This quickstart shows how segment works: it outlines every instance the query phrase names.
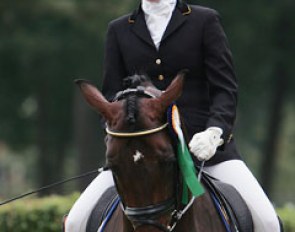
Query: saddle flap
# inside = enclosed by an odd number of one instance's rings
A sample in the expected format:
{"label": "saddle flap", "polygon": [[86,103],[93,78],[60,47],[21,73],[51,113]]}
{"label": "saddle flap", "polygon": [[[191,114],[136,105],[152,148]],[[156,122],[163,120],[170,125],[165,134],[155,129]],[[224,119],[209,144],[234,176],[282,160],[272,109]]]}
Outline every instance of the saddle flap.
{"label": "saddle flap", "polygon": [[210,176],[206,173],[203,173],[203,182],[207,189],[211,193],[217,198],[219,203],[224,209],[231,223],[232,231],[237,231],[236,226],[239,232],[254,232],[252,217],[249,209],[244,200],[237,190],[232,186],[214,178]]}
{"label": "saddle flap", "polygon": [[114,186],[107,189],[100,198],[95,205],[88,219],[86,228],[86,232],[97,232],[97,231],[99,227],[110,210],[114,202],[117,198],[118,194],[115,187]]}

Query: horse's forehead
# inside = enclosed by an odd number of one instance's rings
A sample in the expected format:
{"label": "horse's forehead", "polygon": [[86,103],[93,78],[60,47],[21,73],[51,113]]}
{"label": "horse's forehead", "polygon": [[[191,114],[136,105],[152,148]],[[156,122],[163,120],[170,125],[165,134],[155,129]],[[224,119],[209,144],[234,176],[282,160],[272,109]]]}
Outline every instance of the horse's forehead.
{"label": "horse's forehead", "polygon": [[158,111],[156,106],[152,100],[152,99],[147,98],[143,98],[139,101],[138,108],[139,108],[138,111],[141,118],[140,120],[144,122],[147,121],[145,122],[153,121],[158,124],[159,122],[154,121],[153,119],[158,113]]}

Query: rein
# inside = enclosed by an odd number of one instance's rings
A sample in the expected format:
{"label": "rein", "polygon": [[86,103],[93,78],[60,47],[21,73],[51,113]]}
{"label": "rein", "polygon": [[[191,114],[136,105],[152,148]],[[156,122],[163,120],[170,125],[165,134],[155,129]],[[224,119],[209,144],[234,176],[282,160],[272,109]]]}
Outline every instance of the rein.
{"label": "rein", "polygon": [[68,182],[69,182],[83,178],[88,177],[92,175],[96,175],[100,173],[109,169],[108,167],[101,167],[101,168],[76,176],[65,179],[48,185],[42,187],[34,190],[6,200],[2,202],[0,202],[0,207],[4,205],[8,204],[15,201],[26,197],[30,195],[36,194],[46,190],[51,189],[58,186],[62,185]]}

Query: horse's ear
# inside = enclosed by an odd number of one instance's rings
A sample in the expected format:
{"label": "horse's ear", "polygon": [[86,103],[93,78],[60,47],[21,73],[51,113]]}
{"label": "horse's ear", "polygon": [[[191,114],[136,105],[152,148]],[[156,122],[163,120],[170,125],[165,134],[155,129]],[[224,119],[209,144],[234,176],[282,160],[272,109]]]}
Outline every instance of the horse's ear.
{"label": "horse's ear", "polygon": [[78,79],[80,80],[75,80],[75,82],[79,87],[87,103],[99,113],[108,121],[111,121],[113,117],[112,110],[112,103],[108,102],[99,90],[93,85],[88,82],[89,81]]}
{"label": "horse's ear", "polygon": [[183,71],[180,71],[167,88],[158,99],[160,102],[160,103],[164,110],[166,110],[169,105],[180,97],[182,93],[184,81],[185,74],[189,71],[185,70],[181,70]]}

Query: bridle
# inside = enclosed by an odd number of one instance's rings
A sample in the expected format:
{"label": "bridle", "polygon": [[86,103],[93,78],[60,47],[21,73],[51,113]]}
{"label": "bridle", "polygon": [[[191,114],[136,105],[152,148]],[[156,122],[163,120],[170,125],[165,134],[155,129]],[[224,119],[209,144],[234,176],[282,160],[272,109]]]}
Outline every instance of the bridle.
{"label": "bridle", "polygon": [[125,207],[122,203],[121,205],[124,212],[124,213],[127,217],[132,223],[135,228],[137,228],[144,225],[150,225],[155,227],[161,230],[166,232],[171,231],[170,229],[170,225],[166,226],[160,223],[156,220],[158,217],[163,215],[169,212],[173,212],[173,211],[175,207],[175,198],[171,198],[161,203],[143,207]]}
{"label": "bridle", "polygon": [[[143,136],[153,134],[161,131],[165,129],[168,125],[168,123],[164,123],[164,124],[159,126],[159,127],[154,128],[140,131],[132,132],[123,132],[110,130],[107,125],[105,129],[107,134],[108,134],[115,137],[119,137],[126,138]],[[148,98],[156,98],[156,95],[151,92],[146,88],[142,86],[138,86],[137,88],[131,88],[118,92],[113,100],[114,101],[119,101],[126,98],[127,96],[132,95],[140,96]]]}
{"label": "bridle", "polygon": [[[121,207],[124,213],[131,222],[135,229],[141,226],[145,225],[149,225],[157,228],[165,232],[169,232],[173,231],[175,227],[178,222],[191,206],[195,198],[193,197],[185,208],[181,210],[176,210],[177,202],[176,197],[171,197],[171,198],[162,202],[156,204],[150,205],[143,207],[131,207],[125,206],[123,202],[121,202]],[[111,136],[121,138],[127,138],[143,136],[154,134],[159,132],[168,127],[168,123],[164,123],[158,127],[150,129],[132,132],[113,131],[106,126],[106,133]],[[150,92],[143,86],[138,86],[140,87],[125,90],[118,93],[114,99],[114,101],[118,101],[123,99],[132,94],[138,96],[150,98],[157,98],[154,94]],[[170,212],[170,221],[168,225],[164,225],[157,221],[158,217],[166,214]]]}
{"label": "bridle", "polygon": [[106,133],[112,136],[117,137],[128,138],[132,137],[136,137],[148,135],[153,134],[159,132],[164,129],[168,126],[168,123],[164,123],[164,124],[158,127],[151,129],[139,131],[133,132],[125,132],[113,131],[106,127]]}

